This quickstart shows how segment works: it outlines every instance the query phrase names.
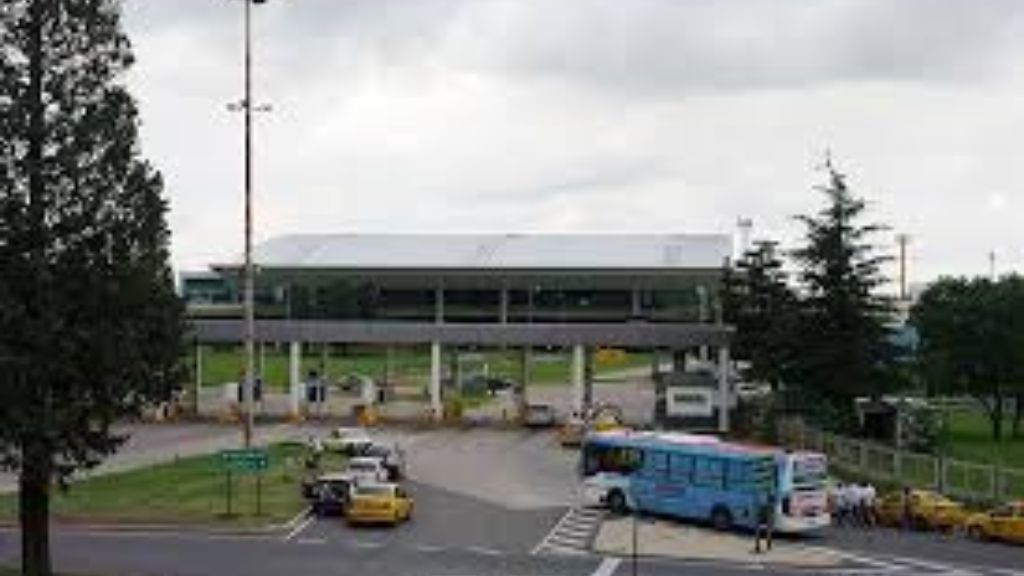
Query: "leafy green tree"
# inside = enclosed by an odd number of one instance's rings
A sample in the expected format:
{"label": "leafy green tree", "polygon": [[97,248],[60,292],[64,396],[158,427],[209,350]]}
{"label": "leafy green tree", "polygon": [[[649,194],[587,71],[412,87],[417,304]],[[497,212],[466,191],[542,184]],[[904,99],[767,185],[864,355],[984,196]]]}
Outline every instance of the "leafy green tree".
{"label": "leafy green tree", "polygon": [[746,360],[749,365],[744,374],[745,379],[769,383],[775,391],[790,378],[798,351],[793,343],[799,324],[799,300],[791,287],[778,254],[777,243],[772,241],[761,241],[738,261],[736,268],[726,268],[722,294],[723,315],[726,322],[736,327],[736,336],[731,348],[735,359]]}
{"label": "leafy green tree", "polygon": [[120,29],[120,4],[114,0],[5,0],[0,7],[0,464],[18,473],[23,573],[31,575],[50,575],[49,536],[49,505],[53,481],[63,484],[75,470],[93,467],[124,440],[111,429],[114,422],[137,413],[148,400],[165,398],[176,380],[182,328],[180,304],[174,292],[168,261],[168,240],[161,178],[140,156],[137,140],[138,112],[120,80],[133,61],[128,41]]}
{"label": "leafy green tree", "polygon": [[931,393],[965,394],[975,398],[990,417],[993,439],[1002,439],[1005,400],[1011,393],[1019,391],[1019,383],[1024,381],[1024,279],[1012,275],[995,282],[985,278],[943,278],[931,285],[923,294],[911,312],[911,320],[920,332],[919,365]]}
{"label": "leafy green tree", "polygon": [[792,253],[801,270],[799,276],[803,291],[800,336],[797,353],[797,380],[801,385],[801,396],[808,404],[821,407],[816,412],[838,427],[853,427],[853,400],[860,395],[877,395],[898,384],[891,366],[895,352],[890,341],[891,302],[877,293],[886,280],[880,268],[889,258],[878,254],[870,238],[887,228],[874,224],[861,224],[867,205],[850,191],[845,178],[830,161],[826,164],[828,183],[820,188],[826,199],[826,206],[818,214],[797,216],[806,228],[806,243]]}

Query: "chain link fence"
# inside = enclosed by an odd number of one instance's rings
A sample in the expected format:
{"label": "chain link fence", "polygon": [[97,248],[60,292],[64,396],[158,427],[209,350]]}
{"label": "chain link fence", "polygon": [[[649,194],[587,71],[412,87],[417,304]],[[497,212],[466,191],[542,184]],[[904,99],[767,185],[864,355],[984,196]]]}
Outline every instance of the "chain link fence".
{"label": "chain link fence", "polygon": [[830,466],[876,482],[927,488],[960,498],[978,501],[1003,501],[1024,498],[1024,469],[1005,468],[996,465],[965,461],[900,450],[879,443],[851,438],[823,431],[807,425],[798,419],[779,420],[778,427],[779,439],[786,447],[825,453],[829,458]]}

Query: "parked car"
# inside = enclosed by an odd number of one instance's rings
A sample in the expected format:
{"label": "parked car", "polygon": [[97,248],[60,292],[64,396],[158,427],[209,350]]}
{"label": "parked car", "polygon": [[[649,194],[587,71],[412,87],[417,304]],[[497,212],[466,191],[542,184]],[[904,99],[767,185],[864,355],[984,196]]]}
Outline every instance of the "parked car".
{"label": "parked car", "polygon": [[[962,505],[942,495],[932,491],[915,489],[910,491],[909,511],[911,524],[915,529],[924,530],[951,530],[961,525],[966,517],[965,511]],[[875,509],[876,516],[880,524],[892,526],[901,526],[904,520],[905,508],[904,495],[903,491],[896,491],[885,496],[876,503]]]}
{"label": "parked car", "polygon": [[996,540],[1024,544],[1024,500],[1006,504],[988,512],[975,514],[968,517],[964,525],[966,533],[973,538],[981,540]]}
{"label": "parked car", "polygon": [[350,459],[346,472],[358,483],[388,482],[389,473],[380,459],[371,457],[358,457]]}
{"label": "parked car", "polygon": [[387,480],[393,482],[403,479],[405,475],[405,463],[404,452],[399,446],[395,445],[390,447],[378,444],[374,444],[365,450],[364,457],[376,458],[380,460],[388,474]]}
{"label": "parked car", "polygon": [[322,440],[322,444],[325,449],[332,452],[336,452],[348,455],[357,455],[361,453],[372,444],[372,439],[366,431],[361,428],[337,428],[332,430],[328,437]]}
{"label": "parked car", "polygon": [[315,479],[309,489],[307,498],[314,516],[337,516],[344,515],[348,508],[355,483],[353,478],[350,474],[334,472],[321,475]]}
{"label": "parked car", "polygon": [[363,524],[378,523],[395,525],[410,519],[414,505],[413,499],[397,484],[389,483],[370,483],[357,485],[353,492],[346,519],[351,524]]}
{"label": "parked car", "polygon": [[528,404],[525,409],[523,422],[525,426],[533,428],[553,427],[556,423],[556,412],[553,406],[542,404]]}

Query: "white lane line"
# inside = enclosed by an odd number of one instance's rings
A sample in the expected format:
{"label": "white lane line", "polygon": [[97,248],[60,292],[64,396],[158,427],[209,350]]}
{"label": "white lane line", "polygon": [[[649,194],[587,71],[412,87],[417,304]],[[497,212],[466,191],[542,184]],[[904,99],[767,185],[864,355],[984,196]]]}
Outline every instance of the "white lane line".
{"label": "white lane line", "polygon": [[299,538],[294,541],[298,544],[307,545],[321,545],[326,543],[326,539],[322,538]]}
{"label": "white lane line", "polygon": [[616,557],[608,557],[604,559],[591,576],[612,576],[619,566],[622,560]]}
{"label": "white lane line", "polygon": [[490,548],[475,546],[469,546],[466,550],[473,553],[490,556],[499,556],[504,555],[502,551]]}
{"label": "white lane line", "polygon": [[283,539],[283,541],[290,541],[297,536],[304,530],[313,522],[316,520],[316,516],[310,516],[304,521],[300,523],[291,530]]}
{"label": "white lane line", "polygon": [[291,529],[301,521],[310,515],[312,511],[312,507],[308,507],[301,511],[295,516],[282,526],[283,529]]}
{"label": "white lane line", "polygon": [[895,562],[917,568],[922,568],[935,571],[940,572],[945,576],[982,576],[979,572],[975,571],[975,566],[970,569],[965,567],[952,564],[933,562],[911,557],[893,556],[888,557]]}
{"label": "white lane line", "polygon": [[364,549],[376,549],[380,548],[385,545],[381,542],[369,541],[365,541],[357,540],[350,543],[354,547]]}
{"label": "white lane line", "polygon": [[417,551],[430,553],[441,552],[445,550],[445,547],[441,546],[419,544],[414,546]]}

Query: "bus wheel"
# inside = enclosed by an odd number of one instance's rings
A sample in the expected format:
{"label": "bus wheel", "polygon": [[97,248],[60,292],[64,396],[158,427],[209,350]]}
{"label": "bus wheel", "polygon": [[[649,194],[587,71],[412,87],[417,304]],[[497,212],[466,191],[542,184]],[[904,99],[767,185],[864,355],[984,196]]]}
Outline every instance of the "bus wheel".
{"label": "bus wheel", "polygon": [[710,520],[713,528],[719,531],[727,531],[731,528],[733,523],[732,516],[728,509],[723,506],[716,506],[712,511]]}
{"label": "bus wheel", "polygon": [[626,502],[625,496],[621,490],[615,489],[610,492],[607,497],[607,503],[610,510],[615,514],[622,515],[628,513],[628,506]]}

